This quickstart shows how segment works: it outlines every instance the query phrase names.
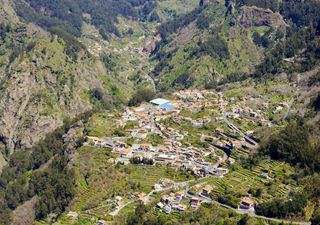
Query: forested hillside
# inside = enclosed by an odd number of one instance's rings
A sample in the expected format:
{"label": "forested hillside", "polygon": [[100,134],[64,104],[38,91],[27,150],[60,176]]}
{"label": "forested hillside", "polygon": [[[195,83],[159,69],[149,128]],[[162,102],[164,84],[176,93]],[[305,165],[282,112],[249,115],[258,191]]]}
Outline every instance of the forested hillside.
{"label": "forested hillside", "polygon": [[25,21],[34,23],[46,29],[69,33],[78,37],[81,35],[82,25],[84,21],[90,21],[95,26],[96,26],[103,38],[107,39],[112,34],[119,35],[119,32],[115,24],[118,16],[135,19],[156,20],[160,19],[154,15],[150,15],[154,10],[156,5],[156,1],[142,0],[111,0],[103,1],[99,0],[89,1],[82,0],[72,1],[71,0],[65,1],[52,1],[22,0],[15,0],[15,7],[18,15],[22,17]]}
{"label": "forested hillside", "polygon": [[[0,224],[59,224],[96,224],[100,218],[119,224],[210,224],[214,221],[220,224],[264,224],[264,220],[240,215],[235,212],[239,200],[247,194],[257,199],[256,214],[273,218],[310,220],[313,225],[320,224],[320,165],[320,90],[320,2],[316,0],[303,1],[295,0],[120,0],[0,0]],[[134,165],[116,164],[115,153],[108,148],[100,148],[88,141],[83,147],[86,137],[101,138],[109,137],[125,141],[130,148],[136,143],[149,142],[153,145],[165,144],[164,138],[178,134],[173,147],[191,147],[208,149],[210,145],[201,137],[222,134],[224,143],[228,137],[221,130],[231,131],[225,112],[241,102],[245,109],[261,106],[257,114],[265,115],[266,119],[255,118],[248,122],[254,116],[241,114],[232,122],[246,129],[246,134],[259,146],[250,151],[243,145],[223,165],[230,174],[213,178],[214,190],[209,197],[218,203],[230,205],[230,210],[206,202],[198,211],[192,210],[166,215],[158,214],[148,201],[132,200],[144,193],[148,193],[161,178],[176,179],[177,184],[189,181],[198,182],[195,174],[186,168],[173,169],[168,165],[154,165],[152,160],[127,160]],[[165,135],[149,134],[138,140],[133,131],[141,121],[125,121],[144,107],[136,107],[156,97],[173,98],[172,92],[189,88],[197,90],[208,89],[217,95],[217,104],[207,112],[209,102],[198,111],[181,110],[181,117],[187,121],[169,121],[164,117],[149,124],[151,133],[157,121],[160,127],[167,125],[171,133]],[[117,216],[110,214],[111,209],[119,212],[113,201],[122,194],[127,203],[134,203]],[[240,132],[230,135],[236,146],[244,134]],[[219,164],[219,157],[212,157],[211,153],[202,160]],[[66,214],[72,210],[79,212],[79,221]],[[161,193],[151,192],[155,200],[160,200]],[[252,181],[254,187],[245,190],[246,185]],[[202,119],[202,126],[191,128]],[[229,107],[223,107],[224,100]]]}
{"label": "forested hillside", "polygon": [[309,70],[319,62],[319,5],[319,1],[298,2],[289,0],[284,2],[274,1],[215,1],[202,6],[195,10],[176,19],[163,24],[158,29],[163,39],[158,45],[152,59],[157,63],[154,70],[154,77],[158,81],[160,91],[171,87],[180,86],[188,87],[193,86],[202,86],[212,87],[220,83],[244,79],[251,76],[258,77],[273,75],[283,72],[302,71]]}

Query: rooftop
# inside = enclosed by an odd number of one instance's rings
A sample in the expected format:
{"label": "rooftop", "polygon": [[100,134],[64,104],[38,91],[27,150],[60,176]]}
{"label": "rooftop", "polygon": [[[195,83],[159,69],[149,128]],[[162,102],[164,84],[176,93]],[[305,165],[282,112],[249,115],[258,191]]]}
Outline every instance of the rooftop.
{"label": "rooftop", "polygon": [[161,103],[160,108],[168,110],[171,110],[175,108],[175,106],[169,102],[167,103],[162,104]]}
{"label": "rooftop", "polygon": [[171,102],[170,101],[166,99],[160,98],[156,98],[158,99],[154,99],[149,102],[156,105],[161,105],[167,103]]}

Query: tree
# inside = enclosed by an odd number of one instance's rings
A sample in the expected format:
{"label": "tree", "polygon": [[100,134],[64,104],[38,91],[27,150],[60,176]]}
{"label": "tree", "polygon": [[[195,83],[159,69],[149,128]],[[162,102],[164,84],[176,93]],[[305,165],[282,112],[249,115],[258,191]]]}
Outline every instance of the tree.
{"label": "tree", "polygon": [[248,219],[249,221],[249,216],[245,214],[240,220],[237,224],[238,225],[247,225]]}
{"label": "tree", "polygon": [[154,94],[154,92],[150,89],[143,88],[138,90],[137,91],[132,97],[129,101],[128,104],[130,106],[136,106],[145,101],[149,101],[153,98]]}
{"label": "tree", "polygon": [[313,101],[312,105],[313,107],[316,111],[320,111],[320,93],[318,93],[318,94]]}
{"label": "tree", "polygon": [[299,165],[304,168],[308,168],[314,171],[320,171],[320,167],[319,165],[320,161],[320,157],[317,156],[320,154],[320,148],[311,144],[309,128],[301,122],[290,122],[285,128],[278,133],[272,135],[269,140],[266,144],[261,146],[260,151],[263,153],[269,154],[273,159],[286,161],[294,165]]}

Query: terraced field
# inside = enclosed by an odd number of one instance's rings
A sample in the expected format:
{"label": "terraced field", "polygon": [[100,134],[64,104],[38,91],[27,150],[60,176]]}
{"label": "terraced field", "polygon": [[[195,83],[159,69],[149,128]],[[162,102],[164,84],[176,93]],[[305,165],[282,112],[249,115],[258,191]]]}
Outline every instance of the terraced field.
{"label": "terraced field", "polygon": [[179,173],[171,168],[163,166],[143,166],[139,165],[115,166],[109,160],[116,157],[107,149],[103,149],[95,147],[83,147],[78,149],[77,156],[79,163],[75,165],[78,180],[77,193],[73,202],[70,207],[70,211],[76,211],[79,215],[79,219],[77,223],[71,220],[67,215],[68,211],[62,216],[59,224],[92,224],[99,219],[103,219],[107,221],[118,221],[122,219],[135,209],[136,203],[130,204],[121,210],[121,212],[114,218],[108,214],[114,210],[116,206],[114,197],[118,195],[122,197],[121,204],[134,200],[138,198],[132,198],[132,193],[143,192],[147,193],[151,191],[154,184],[159,182],[160,178],[166,178],[178,181],[182,181],[192,179],[188,175]]}
{"label": "terraced field", "polygon": [[[240,200],[241,196],[246,196],[249,189],[255,190],[259,189],[264,190],[260,196],[254,197],[258,204],[259,203],[264,202],[276,197],[280,198],[286,196],[290,191],[295,190],[297,186],[292,182],[288,182],[284,183],[285,178],[287,179],[293,172],[293,168],[287,164],[282,162],[274,161],[263,161],[257,166],[250,170],[241,167],[237,165],[233,166],[233,170],[225,176],[221,178],[214,178],[208,182],[215,187],[214,192],[218,195],[227,195],[231,193],[236,194]],[[266,173],[268,170],[267,174],[269,174],[270,178],[264,177],[262,174]],[[238,155],[242,155],[239,152]]]}

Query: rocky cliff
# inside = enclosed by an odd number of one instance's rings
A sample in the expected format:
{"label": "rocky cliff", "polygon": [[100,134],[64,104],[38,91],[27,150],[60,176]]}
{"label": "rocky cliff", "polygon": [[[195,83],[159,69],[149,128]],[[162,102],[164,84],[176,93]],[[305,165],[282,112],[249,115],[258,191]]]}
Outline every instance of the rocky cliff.
{"label": "rocky cliff", "polygon": [[282,17],[279,13],[275,13],[273,12],[269,9],[264,9],[252,6],[253,7],[242,7],[241,13],[237,20],[240,26],[246,27],[247,28],[257,26],[270,26],[276,28],[285,29],[286,24]]}
{"label": "rocky cliff", "polygon": [[[64,119],[74,117],[93,108],[97,101],[112,102],[114,97],[109,94],[108,84],[112,79],[112,84],[117,86],[117,79],[111,76],[99,60],[88,53],[76,39],[63,39],[55,35],[50,34],[41,28],[33,24],[26,24],[17,17],[10,1],[6,0],[1,0],[0,13],[1,24],[0,31],[0,101],[0,137],[2,154],[9,156],[16,148],[29,148],[50,132],[62,125]],[[93,94],[98,92],[98,97]]]}

